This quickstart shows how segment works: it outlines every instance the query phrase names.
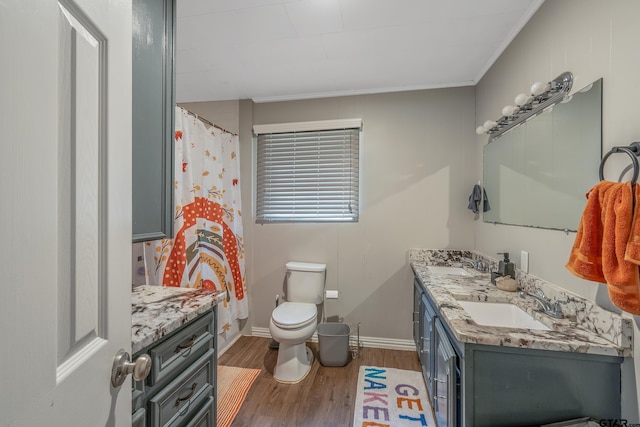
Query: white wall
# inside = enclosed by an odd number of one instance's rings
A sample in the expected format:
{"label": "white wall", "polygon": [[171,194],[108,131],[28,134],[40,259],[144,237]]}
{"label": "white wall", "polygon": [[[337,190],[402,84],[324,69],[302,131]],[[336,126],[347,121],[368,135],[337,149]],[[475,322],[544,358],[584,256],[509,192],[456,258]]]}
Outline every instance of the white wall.
{"label": "white wall", "polygon": [[[640,2],[634,0],[605,2],[597,0],[556,0],[545,2],[535,15],[476,86],[476,124],[499,117],[502,106],[513,103],[514,96],[528,89],[534,81],[551,79],[565,71],[571,71],[575,76],[574,89],[578,90],[595,80],[603,77],[603,153],[612,147],[640,140],[640,118],[638,104],[640,96],[640,27],[637,20],[640,15]],[[493,257],[498,252],[507,251],[515,255],[513,259],[518,263],[520,250],[526,250],[530,253],[529,272],[612,309],[605,286],[585,281],[572,276],[564,267],[575,238],[575,233],[506,226],[480,223],[476,224],[476,249]],[[639,422],[637,386],[640,379],[640,349],[636,347],[634,359],[626,360],[623,366],[623,417],[632,423]],[[629,160],[620,156],[612,156],[604,175],[614,181]],[[482,171],[482,145],[487,141],[487,136],[475,138],[477,171]],[[636,334],[640,317],[634,317]]]}
{"label": "white wall", "polygon": [[[473,213],[467,209],[468,197],[477,175],[474,147],[474,88],[461,88],[258,104],[241,104],[241,116],[244,108],[250,109],[245,118],[259,124],[350,118],[363,118],[363,129],[361,147],[361,215],[358,224],[276,224],[256,225],[253,213],[245,206],[246,247],[250,248],[247,259],[252,326],[267,329],[276,294],[281,294],[286,262],[292,260],[328,264],[327,289],[339,289],[341,298],[326,302],[326,316],[343,318],[348,323],[361,323],[360,335],[384,339],[411,340],[412,273],[408,264],[408,249],[414,247],[443,248],[473,248]],[[252,157],[248,155],[252,146],[248,125],[245,133],[241,122],[242,167],[250,177],[253,173]],[[252,190],[244,181],[242,189],[248,195]]]}

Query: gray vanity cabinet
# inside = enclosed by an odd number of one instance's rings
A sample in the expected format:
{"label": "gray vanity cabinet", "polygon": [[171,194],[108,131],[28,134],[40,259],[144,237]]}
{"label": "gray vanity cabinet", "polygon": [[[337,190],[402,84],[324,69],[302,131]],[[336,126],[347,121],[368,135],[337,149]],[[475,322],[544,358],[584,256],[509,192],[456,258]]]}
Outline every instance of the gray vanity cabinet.
{"label": "gray vanity cabinet", "polygon": [[[476,427],[531,426],[584,417],[592,417],[598,419],[619,419],[621,415],[621,357],[596,355],[577,352],[564,352],[513,347],[482,345],[458,341],[449,325],[436,308],[434,316],[424,315],[430,307],[437,307],[421,282],[416,279],[422,291],[422,314],[418,327],[422,334],[417,346],[438,427]],[[431,341],[428,345],[429,318],[434,326]],[[425,344],[433,355],[432,360],[425,356]]]}
{"label": "gray vanity cabinet", "polygon": [[132,112],[133,180],[132,184],[133,222],[133,243],[172,237],[173,221],[173,174],[174,156],[173,152],[174,114],[174,74],[175,0],[133,0],[132,80]]}
{"label": "gray vanity cabinet", "polygon": [[165,427],[192,426],[215,427],[216,423],[217,356],[216,341],[216,306],[213,309],[189,322],[179,329],[136,353],[134,359],[139,355],[145,353],[151,357],[152,367],[150,374],[144,381],[134,382],[132,401],[132,426]]}

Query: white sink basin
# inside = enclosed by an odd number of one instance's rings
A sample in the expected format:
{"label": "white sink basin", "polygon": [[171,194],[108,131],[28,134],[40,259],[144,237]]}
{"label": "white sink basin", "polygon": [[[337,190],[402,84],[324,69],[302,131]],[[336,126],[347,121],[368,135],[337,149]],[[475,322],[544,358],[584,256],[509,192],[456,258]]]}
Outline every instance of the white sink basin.
{"label": "white sink basin", "polygon": [[438,274],[456,275],[461,276],[472,276],[466,269],[460,267],[440,266],[427,266],[427,268],[431,273]]}
{"label": "white sink basin", "polygon": [[524,311],[515,305],[508,303],[482,302],[473,301],[457,301],[460,305],[478,325],[541,330],[552,330],[542,323],[536,320]]}

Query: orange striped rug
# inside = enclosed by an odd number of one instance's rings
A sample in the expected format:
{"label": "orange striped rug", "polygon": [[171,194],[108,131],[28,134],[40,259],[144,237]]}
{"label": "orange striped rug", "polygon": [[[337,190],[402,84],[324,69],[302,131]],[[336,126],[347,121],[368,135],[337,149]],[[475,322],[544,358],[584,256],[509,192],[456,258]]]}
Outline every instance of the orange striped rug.
{"label": "orange striped rug", "polygon": [[218,365],[217,370],[217,427],[229,427],[233,421],[246,397],[251,386],[262,370],[256,369],[250,369],[228,366]]}

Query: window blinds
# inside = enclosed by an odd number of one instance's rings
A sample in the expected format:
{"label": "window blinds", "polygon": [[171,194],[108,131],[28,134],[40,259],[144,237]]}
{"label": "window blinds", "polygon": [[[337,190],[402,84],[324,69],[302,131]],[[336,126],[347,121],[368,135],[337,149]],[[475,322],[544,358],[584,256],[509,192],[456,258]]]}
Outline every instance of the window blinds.
{"label": "window blinds", "polygon": [[274,222],[357,222],[359,213],[359,136],[360,132],[358,128],[335,129],[258,134],[257,147],[256,223]]}

